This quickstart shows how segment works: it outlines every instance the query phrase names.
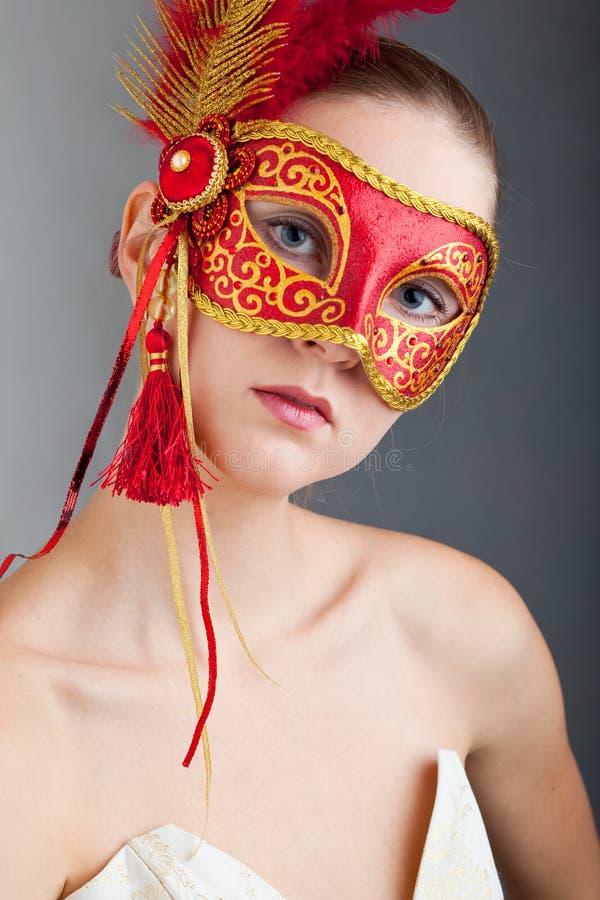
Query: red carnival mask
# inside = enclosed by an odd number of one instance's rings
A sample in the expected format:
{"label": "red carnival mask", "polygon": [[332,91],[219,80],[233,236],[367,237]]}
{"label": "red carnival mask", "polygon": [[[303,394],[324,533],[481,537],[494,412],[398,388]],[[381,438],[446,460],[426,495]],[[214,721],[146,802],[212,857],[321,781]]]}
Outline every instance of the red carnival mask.
{"label": "red carnival mask", "polygon": [[[357,349],[370,382],[391,408],[405,410],[419,405],[439,386],[475,328],[496,265],[497,243],[492,228],[474,215],[424,197],[392,181],[334,141],[310,129],[287,123],[262,121],[236,125],[234,139],[257,156],[253,172],[243,185],[228,192],[228,203],[219,210],[219,231],[202,243],[190,258],[194,302],[200,310],[230,327],[282,336],[332,340]],[[331,264],[324,280],[305,273],[267,247],[252,224],[246,201],[255,199],[294,205],[317,218],[330,242]],[[414,321],[393,298],[402,286],[418,284],[424,279],[445,282],[459,303],[451,320],[431,326]]]}

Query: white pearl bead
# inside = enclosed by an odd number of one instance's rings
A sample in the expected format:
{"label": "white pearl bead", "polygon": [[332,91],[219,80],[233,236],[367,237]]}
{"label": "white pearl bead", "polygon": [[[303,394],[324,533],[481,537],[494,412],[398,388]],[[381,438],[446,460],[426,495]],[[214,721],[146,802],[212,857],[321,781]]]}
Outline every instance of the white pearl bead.
{"label": "white pearl bead", "polygon": [[191,160],[191,156],[189,152],[185,150],[180,150],[174,153],[170,161],[170,167],[173,171],[178,172],[184,171],[189,167]]}

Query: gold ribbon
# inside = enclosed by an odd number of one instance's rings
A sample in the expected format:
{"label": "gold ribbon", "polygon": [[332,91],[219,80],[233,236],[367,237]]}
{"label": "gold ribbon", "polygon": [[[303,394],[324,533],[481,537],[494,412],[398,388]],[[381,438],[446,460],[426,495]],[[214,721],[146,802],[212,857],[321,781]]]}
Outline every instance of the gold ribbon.
{"label": "gold ribbon", "polygon": [[[196,443],[192,409],[188,356],[188,278],[189,262],[187,237],[182,233],[178,239],[177,264],[177,333],[180,379],[187,435],[191,452],[203,461],[204,455]],[[160,506],[160,512],[167,550],[173,598],[184,650],[197,718],[201,716],[204,705],[200,688],[192,635],[185,602],[182,579],[171,510],[169,506]],[[233,609],[218,562],[204,498],[200,492],[199,499],[209,554],[222,595],[239,640],[252,664],[270,681],[279,687],[284,687],[265,672],[252,655],[243,635]],[[205,797],[206,801],[206,812],[202,840],[206,831],[208,820],[212,766],[208,732],[205,724],[202,734],[203,751],[206,777]],[[138,296],[143,282],[145,256],[150,242],[157,230],[169,224],[169,220],[153,228],[146,236],[139,255],[136,282]],[[143,379],[148,378],[149,364],[143,337],[147,320],[147,313],[140,334],[140,360]]]}

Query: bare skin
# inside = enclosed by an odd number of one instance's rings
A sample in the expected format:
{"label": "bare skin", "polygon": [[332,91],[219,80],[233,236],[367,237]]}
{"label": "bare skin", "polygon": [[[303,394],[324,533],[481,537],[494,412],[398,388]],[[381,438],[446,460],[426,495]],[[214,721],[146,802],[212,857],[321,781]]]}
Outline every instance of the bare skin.
{"label": "bare skin", "polygon": [[[520,598],[498,573],[471,557],[429,540],[321,517],[290,505],[287,495],[301,485],[335,474],[316,457],[310,473],[233,465],[225,454],[219,459],[219,485],[206,499],[219,562],[245,638],[256,660],[282,687],[267,682],[243,653],[213,577],[209,594],[219,655],[217,698],[208,724],[213,766],[210,818],[205,838],[244,862],[291,900],[373,897],[411,900],[433,803],[436,748],[454,748],[467,766],[510,897],[589,899],[600,882],[600,858],[587,798],[568,744],[559,683],[547,647]],[[204,776],[200,749],[189,771],[180,766],[196,722],[171,592],[158,509],[131,503],[99,491],[76,519],[50,557],[26,565],[2,586],[0,642],[5,665],[0,692],[0,754],[6,772],[0,828],[0,871],[11,871],[8,896],[62,900],[93,877],[130,837],[170,822],[199,835],[204,825]],[[218,325],[190,308],[190,372],[195,391],[195,423],[208,450],[283,451],[304,460],[315,446],[335,448],[338,433],[351,425],[366,455],[399,416],[374,394],[354,351],[337,345],[244,334]],[[386,113],[359,100],[332,98],[300,104],[290,117],[330,134],[383,171],[423,193],[492,218],[493,190],[487,164],[455,137],[445,123],[400,106]],[[298,432],[276,421],[249,395],[253,384],[297,383],[330,399],[336,426],[321,432]],[[206,651],[198,603],[198,563],[191,511],[174,510],[182,573],[202,685],[206,684]],[[119,267],[134,294],[135,267],[153,188],[145,183],[133,192],[124,215]]]}

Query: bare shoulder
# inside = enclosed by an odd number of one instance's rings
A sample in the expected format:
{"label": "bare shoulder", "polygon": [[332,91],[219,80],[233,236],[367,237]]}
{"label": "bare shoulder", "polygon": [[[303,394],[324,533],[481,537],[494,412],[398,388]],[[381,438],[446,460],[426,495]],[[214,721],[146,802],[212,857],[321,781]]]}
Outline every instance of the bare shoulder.
{"label": "bare shoulder", "polygon": [[551,718],[556,734],[566,735],[562,691],[550,650],[524,600],[509,580],[493,567],[474,556],[436,541],[403,533],[383,532],[380,539],[380,565],[385,560],[389,594],[399,626],[413,641],[426,660],[461,698],[461,707],[471,715],[471,754],[486,747],[496,746],[509,731],[519,731],[530,716],[546,709],[545,722],[549,726]]}
{"label": "bare shoulder", "polygon": [[570,745],[561,684],[550,649],[521,595],[501,573],[477,558],[440,543],[411,535],[382,530],[379,534],[369,534],[377,562],[375,572],[387,589],[399,627],[428,664],[447,684],[457,711],[471,718],[471,747],[466,760],[467,772],[481,808],[505,887],[515,898],[535,896],[585,898],[600,895],[600,848],[586,789]]}
{"label": "bare shoulder", "polygon": [[389,600],[401,629],[423,643],[423,652],[435,650],[436,657],[446,649],[451,663],[460,652],[466,665],[470,662],[479,670],[484,665],[491,675],[508,667],[534,642],[541,646],[543,638],[524,601],[508,580],[491,566],[473,556],[439,542],[412,534],[315,515],[313,520],[325,533],[324,546],[342,546],[350,558],[361,567],[372,589]]}
{"label": "bare shoulder", "polygon": [[30,639],[44,624],[35,620],[38,615],[27,593],[28,575],[18,573],[0,586],[0,764],[2,775],[0,827],[0,869],[7,895],[44,900],[61,895],[64,885],[69,839],[64,812],[70,806],[65,792],[65,760],[69,759],[68,749],[64,744],[62,714],[49,681],[49,668]]}
{"label": "bare shoulder", "polygon": [[569,742],[561,683],[549,647],[520,594],[502,574],[481,560],[445,545],[412,535],[384,531],[374,537],[379,569],[385,568],[385,579],[399,627],[450,686],[457,709],[471,717],[471,747],[465,763],[470,781],[478,798],[505,886],[513,897],[536,896],[586,898],[600,892],[600,848],[587,793]]}
{"label": "bare shoulder", "polygon": [[488,676],[492,679],[504,675],[531,651],[532,644],[542,651],[546,646],[540,631],[523,599],[511,583],[496,569],[474,556],[442,543],[419,536],[383,529],[369,529],[369,536],[372,541],[374,577],[379,577],[385,584],[400,627],[423,643],[423,652],[431,652],[442,663],[454,664],[460,660],[462,672]]}

